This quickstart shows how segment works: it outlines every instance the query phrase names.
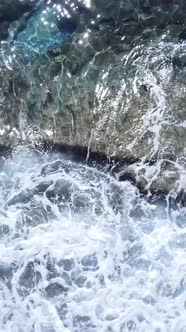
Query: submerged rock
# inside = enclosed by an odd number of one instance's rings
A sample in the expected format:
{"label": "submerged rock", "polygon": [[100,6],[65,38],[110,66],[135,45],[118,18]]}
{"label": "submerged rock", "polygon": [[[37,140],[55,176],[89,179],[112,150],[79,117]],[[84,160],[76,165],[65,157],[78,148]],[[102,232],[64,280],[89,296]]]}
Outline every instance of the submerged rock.
{"label": "submerged rock", "polygon": [[56,17],[55,10],[49,10],[47,6],[46,10],[40,9],[37,11],[28,19],[25,27],[22,31],[18,31],[14,38],[12,45],[14,52],[20,52],[22,55],[24,53],[25,62],[33,62],[36,57],[41,54],[45,53],[50,48],[55,48],[61,45],[70,39],[74,29],[70,29],[68,24],[64,22],[62,30],[62,27],[60,32],[56,22]]}
{"label": "submerged rock", "polygon": [[[131,164],[137,161],[158,163],[162,158],[173,162],[177,158],[186,157],[185,134],[185,100],[186,96],[185,83],[186,74],[185,63],[185,19],[183,12],[186,8],[185,4],[182,0],[170,1],[159,0],[139,1],[99,1],[93,0],[90,9],[80,2],[71,17],[61,15],[61,6],[59,2],[59,20],[54,21],[54,27],[46,28],[51,22],[51,13],[54,3],[50,5],[46,15],[47,24],[39,27],[37,42],[34,38],[34,33],[42,12],[35,11],[31,16],[26,27],[16,35],[13,52],[7,43],[3,46],[0,61],[1,70],[0,117],[0,136],[2,144],[8,146],[23,143],[46,141],[56,144],[87,149],[87,159],[91,152],[117,157]],[[164,172],[160,172],[157,178],[147,177],[142,174],[137,179],[138,186],[142,192],[148,191],[150,180],[152,192],[175,190],[178,177],[177,169],[169,172],[168,165]],[[28,48],[34,45],[39,52],[33,62],[28,63],[18,50],[19,43]],[[62,38],[66,32],[71,34],[71,39],[57,38],[57,46],[55,42],[58,32]],[[81,208],[81,196],[73,201]],[[27,42],[27,32],[31,36]],[[66,10],[73,10],[65,6]]]}
{"label": "submerged rock", "polygon": [[21,18],[24,14],[31,11],[34,7],[36,3],[36,0],[21,0],[23,1],[17,0],[1,0],[0,5],[0,22],[1,20],[0,27],[1,27],[0,32],[0,40],[5,40],[8,36],[8,30],[10,23]]}
{"label": "submerged rock", "polygon": [[35,0],[1,0],[0,7],[0,18],[9,21],[13,21],[20,18],[22,14],[32,9],[34,6],[36,2]]}

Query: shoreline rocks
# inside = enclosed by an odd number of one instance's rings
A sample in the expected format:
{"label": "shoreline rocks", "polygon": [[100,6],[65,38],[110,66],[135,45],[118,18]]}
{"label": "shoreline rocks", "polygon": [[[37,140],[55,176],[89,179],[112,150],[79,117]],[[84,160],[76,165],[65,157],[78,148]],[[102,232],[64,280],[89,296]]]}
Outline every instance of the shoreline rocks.
{"label": "shoreline rocks", "polygon": [[[98,3],[94,1],[91,9],[86,9],[95,20],[85,21],[86,13],[82,10],[79,14],[80,26],[73,35],[72,41],[68,41],[56,48],[50,48],[43,54],[38,54],[34,61],[28,61],[20,51],[12,50],[8,42],[1,45],[0,68],[0,142],[3,147],[15,146],[21,144],[33,144],[38,145],[47,142],[56,145],[84,151],[88,160],[91,154],[96,157],[103,156],[113,159],[126,161],[127,166],[136,165],[135,175],[127,175],[137,185],[141,192],[149,193],[149,187],[153,193],[169,192],[178,186],[180,175],[186,169],[180,164],[180,160],[186,158],[185,107],[186,94],[185,83],[186,75],[185,60],[184,27],[186,23],[182,15],[182,10],[185,5],[181,0],[167,3],[163,1],[141,1],[138,8],[134,0],[129,3],[121,1],[116,2],[110,1],[105,4],[104,0]],[[148,175],[141,173],[142,166],[138,167],[138,163],[149,169]],[[173,163],[177,164],[174,169],[168,169]],[[123,168],[123,177],[129,172]],[[163,160],[167,161],[162,169]]]}

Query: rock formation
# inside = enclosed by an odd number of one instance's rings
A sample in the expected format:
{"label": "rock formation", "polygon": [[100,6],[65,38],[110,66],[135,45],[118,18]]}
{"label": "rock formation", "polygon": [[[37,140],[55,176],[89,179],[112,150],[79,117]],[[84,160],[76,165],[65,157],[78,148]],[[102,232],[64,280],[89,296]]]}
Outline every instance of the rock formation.
{"label": "rock formation", "polygon": [[[45,140],[57,144],[87,148],[87,157],[90,152],[101,153],[127,161],[119,176],[124,178],[126,174],[131,173],[142,192],[161,193],[174,192],[179,186],[180,180],[185,171],[184,161],[186,156],[186,124],[185,109],[186,91],[185,87],[186,75],[185,65],[186,61],[185,49],[186,27],[186,19],[184,13],[186,2],[179,0],[140,0],[121,1],[93,0],[90,8],[82,3],[69,20],[61,15],[54,23],[61,34],[70,33],[71,37],[56,45],[49,42],[43,52],[39,50],[33,61],[21,48],[17,48],[16,40],[19,36],[19,30],[13,42],[4,42],[1,46],[0,69],[0,112],[0,133],[1,145],[6,146]],[[7,13],[7,0],[0,10],[5,28],[11,21],[19,19],[25,12],[33,9],[34,1],[21,2],[14,17]],[[9,31],[15,31],[15,23],[10,25]],[[30,27],[28,18],[25,29]],[[56,0],[54,6],[61,5]],[[43,35],[37,37],[42,41]],[[0,37],[5,38],[7,33]],[[71,23],[73,30],[69,29]]]}

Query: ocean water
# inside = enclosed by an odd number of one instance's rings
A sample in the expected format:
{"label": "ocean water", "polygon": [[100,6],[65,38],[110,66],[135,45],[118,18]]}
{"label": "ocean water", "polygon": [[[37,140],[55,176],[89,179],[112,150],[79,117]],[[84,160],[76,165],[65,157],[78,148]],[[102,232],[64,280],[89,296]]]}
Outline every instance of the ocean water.
{"label": "ocean water", "polygon": [[78,6],[74,6],[76,7],[70,6],[67,11],[66,6],[69,5],[69,1],[66,1],[66,3],[51,3],[51,1],[37,1],[35,7],[32,13],[19,24],[11,29],[10,30],[9,45],[4,44],[8,46],[11,58],[17,58],[18,55],[22,57],[22,62],[24,63],[31,64],[41,55],[45,54],[48,49],[54,49],[63,45],[63,44],[72,40],[72,36],[76,29],[76,25],[72,18],[74,11],[77,12]]}
{"label": "ocean water", "polygon": [[[141,195],[135,186],[128,181],[120,182],[106,168],[88,166],[86,162],[78,162],[64,154],[40,151],[30,146],[14,148],[12,155],[0,158],[0,332],[166,332],[186,332],[186,211],[184,206],[170,204],[170,194],[164,201],[154,202]],[[160,149],[160,134],[164,124],[171,124],[172,119],[168,112],[170,106],[167,96],[174,77],[179,78],[180,71],[184,80],[184,63],[174,62],[185,57],[185,42],[176,43],[158,36],[154,41],[135,46],[122,60],[124,71],[117,67],[113,70],[104,71],[95,91],[101,104],[106,96],[113,108],[113,117],[123,98],[123,90],[138,94],[141,85],[149,91],[152,103],[152,110],[143,120],[141,135],[148,129],[152,134],[152,152],[156,157]],[[66,30],[60,31],[56,22],[56,15],[69,16],[58,3],[52,6],[48,0],[46,9],[38,10],[34,16],[28,19],[26,28],[18,33],[11,43],[5,42],[0,59],[9,70],[17,54],[21,51],[24,71],[27,60],[31,65],[35,58],[48,50],[69,41],[74,32],[66,25]],[[150,166],[142,162],[136,164],[136,168],[146,170],[147,181],[151,180],[160,172],[161,158],[158,163]],[[115,75],[119,86],[115,100],[109,100],[109,75]],[[185,161],[176,160],[171,162],[179,169],[181,175],[178,190],[185,186]],[[180,89],[177,93],[177,99],[184,91],[184,86],[180,83]],[[175,124],[179,127],[185,127],[185,121]],[[89,8],[91,4],[87,1],[84,5]]]}
{"label": "ocean water", "polygon": [[106,172],[71,161],[61,154],[46,154],[27,147],[16,149],[11,157],[1,160],[0,215],[0,248],[1,252],[0,263],[0,331],[48,331],[59,331],[82,332],[105,331],[122,332],[126,331],[183,332],[186,328],[185,312],[186,308],[185,292],[186,288],[186,256],[185,223],[179,224],[170,214],[166,207],[147,203],[145,199],[140,197],[135,187],[128,182],[118,182]]}
{"label": "ocean water", "polygon": [[53,48],[57,47],[70,39],[71,35],[69,31],[60,32],[56,24],[56,14],[53,13],[52,9],[41,9],[29,19],[28,20],[26,28],[17,35],[12,45],[12,49],[15,53],[19,50],[24,51],[24,56],[31,60],[35,59],[37,55],[44,54],[48,48]]}

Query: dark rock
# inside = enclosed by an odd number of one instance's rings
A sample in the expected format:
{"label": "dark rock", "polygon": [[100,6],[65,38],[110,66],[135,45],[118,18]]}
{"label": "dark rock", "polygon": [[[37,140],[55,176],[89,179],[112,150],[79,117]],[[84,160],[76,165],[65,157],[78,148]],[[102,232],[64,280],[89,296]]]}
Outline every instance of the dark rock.
{"label": "dark rock", "polygon": [[[87,156],[91,156],[91,153],[115,156],[119,159],[127,160],[132,164],[132,160],[173,159],[177,157],[186,156],[185,141],[185,129],[181,125],[185,118],[184,108],[186,93],[184,88],[185,76],[185,58],[183,45],[179,42],[185,40],[185,27],[186,21],[183,13],[186,8],[185,2],[179,0],[169,1],[162,0],[100,1],[94,0],[90,9],[78,3],[79,10],[70,18],[60,19],[58,23],[60,31],[69,30],[72,35],[72,39],[55,47],[49,47],[33,61],[29,63],[29,75],[27,71],[27,61],[19,50],[12,58],[11,47],[7,44],[2,45],[0,80],[1,84],[0,126],[5,129],[0,132],[1,143],[6,146],[15,144],[32,142],[34,136],[36,141],[44,140],[67,147],[71,146],[88,151]],[[164,172],[160,173],[158,178],[153,180],[151,188],[152,193],[163,193],[174,189],[178,174],[176,170],[166,176],[166,166]],[[71,190],[74,185],[58,183],[47,190],[48,197],[52,202],[57,201],[62,204],[71,200]],[[148,183],[149,179],[137,173],[134,180],[127,172],[124,176],[133,181],[142,193],[149,193]],[[16,1],[3,1],[1,5],[5,22],[12,20],[11,13]],[[15,17],[19,18],[26,12],[32,10],[36,2],[31,3],[27,0],[18,5]],[[83,195],[75,195],[74,200],[74,209],[78,211],[90,206],[88,201],[83,203]],[[63,164],[44,167],[42,171],[51,173],[63,166]],[[162,74],[162,67],[169,73],[166,80]],[[155,131],[154,127],[159,128],[158,145]],[[121,203],[116,206],[116,211],[120,209]],[[153,78],[149,85],[149,77]]]}
{"label": "dark rock", "polygon": [[164,5],[166,5],[175,3],[174,2],[174,0],[149,0],[149,4],[152,6],[158,6],[166,4]]}
{"label": "dark rock", "polygon": [[9,23],[6,21],[4,21],[0,23],[0,40],[4,40],[7,39],[8,35],[8,33]]}
{"label": "dark rock", "polygon": [[0,19],[2,20],[13,21],[19,19],[24,13],[33,9],[36,2],[35,0],[21,0],[23,1],[15,0],[1,0],[0,5]]}
{"label": "dark rock", "polygon": [[186,40],[186,28],[184,28],[179,35],[179,39],[182,41]]}
{"label": "dark rock", "polygon": [[30,12],[34,7],[37,1],[33,0],[25,0],[21,1],[17,0],[1,0],[0,5],[0,40],[4,40],[7,39],[9,33],[8,31],[10,23],[21,18],[26,12]]}

